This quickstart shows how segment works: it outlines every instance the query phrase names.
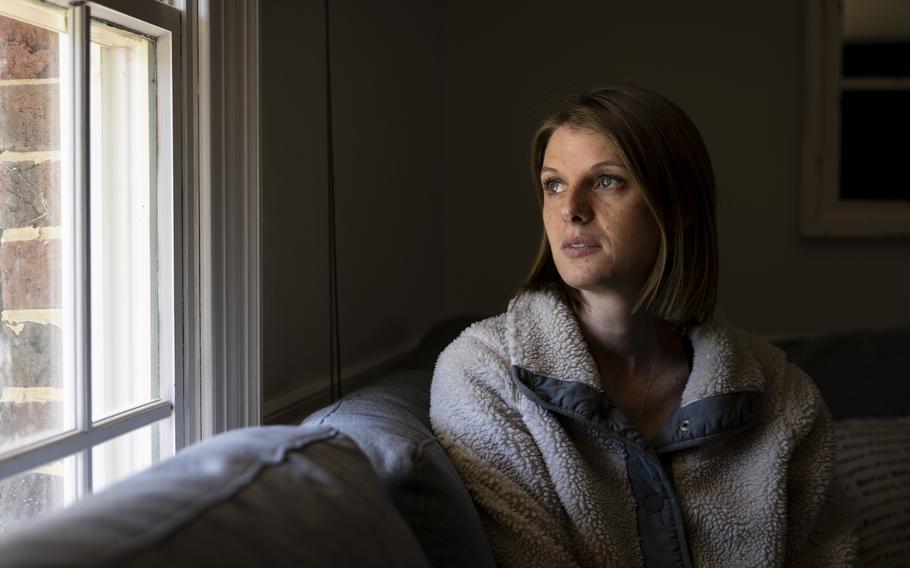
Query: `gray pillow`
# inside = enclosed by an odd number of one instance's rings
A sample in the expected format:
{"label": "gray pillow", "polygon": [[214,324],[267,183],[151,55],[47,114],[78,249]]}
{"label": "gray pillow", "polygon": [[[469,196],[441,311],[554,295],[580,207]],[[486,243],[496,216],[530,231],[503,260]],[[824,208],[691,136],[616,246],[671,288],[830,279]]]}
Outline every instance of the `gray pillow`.
{"label": "gray pillow", "polygon": [[345,433],[355,440],[372,464],[379,477],[385,484],[397,508],[415,533],[434,567],[494,567],[495,563],[474,505],[456,470],[429,428],[429,385],[432,372],[429,368],[398,372],[373,386],[356,392],[306,418],[304,424],[329,425]]}
{"label": "gray pillow", "polygon": [[[854,332],[777,341],[776,344],[786,352],[790,361],[806,371],[817,385],[830,409],[833,417],[837,419],[864,416],[884,417],[910,414],[910,360],[907,356],[907,347],[910,343],[910,328],[899,328],[891,330]],[[863,388],[856,389],[857,379],[862,381]]]}
{"label": "gray pillow", "polygon": [[910,417],[853,419],[835,422],[834,430],[837,447],[835,470],[849,502],[859,521],[860,559],[867,568],[893,568],[910,566]]}
{"label": "gray pillow", "polygon": [[61,512],[29,526],[0,544],[0,563],[6,568],[77,566],[139,568],[149,567],[244,566],[379,566],[398,567],[429,566],[418,541],[396,511],[367,460],[352,441],[334,429],[275,426],[231,431],[190,447],[168,461],[128,479]]}

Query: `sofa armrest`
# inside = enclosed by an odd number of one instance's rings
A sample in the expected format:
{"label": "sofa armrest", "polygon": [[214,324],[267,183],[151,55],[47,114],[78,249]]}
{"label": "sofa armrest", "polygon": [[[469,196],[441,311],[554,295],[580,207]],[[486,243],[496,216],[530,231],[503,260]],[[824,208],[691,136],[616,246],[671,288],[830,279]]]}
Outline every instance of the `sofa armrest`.
{"label": "sofa armrest", "polygon": [[77,566],[138,568],[156,566],[384,566],[407,567],[428,565],[419,543],[397,512],[365,457],[350,438],[329,427],[309,428],[276,426],[234,430],[187,448],[173,458],[29,526],[0,542],[0,558],[5,568]]}
{"label": "sofa armrest", "polygon": [[418,369],[395,371],[369,388],[362,389],[315,413],[304,421],[304,425],[331,426],[353,438],[369,460],[388,491],[397,509],[408,523],[421,543],[432,565],[437,568],[470,566],[480,568],[496,566],[475,506],[457,471],[429,428],[429,388],[432,370]]}

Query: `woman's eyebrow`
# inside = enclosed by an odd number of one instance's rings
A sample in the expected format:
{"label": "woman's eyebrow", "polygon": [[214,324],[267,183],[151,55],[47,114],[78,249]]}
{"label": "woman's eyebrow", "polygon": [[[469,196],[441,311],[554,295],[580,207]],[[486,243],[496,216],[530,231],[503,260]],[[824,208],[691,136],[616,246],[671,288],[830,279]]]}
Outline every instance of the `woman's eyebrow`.
{"label": "woman's eyebrow", "polygon": [[592,171],[601,168],[605,166],[620,167],[618,168],[626,169],[624,164],[620,162],[608,161],[603,161],[592,166],[588,171]]}
{"label": "woman's eyebrow", "polygon": [[[611,161],[603,161],[593,165],[589,169],[589,171],[594,171],[603,167],[608,166],[621,168],[626,169],[625,165],[620,162]],[[549,172],[559,173],[557,169],[548,166],[543,166],[540,171],[542,172],[540,173]]]}

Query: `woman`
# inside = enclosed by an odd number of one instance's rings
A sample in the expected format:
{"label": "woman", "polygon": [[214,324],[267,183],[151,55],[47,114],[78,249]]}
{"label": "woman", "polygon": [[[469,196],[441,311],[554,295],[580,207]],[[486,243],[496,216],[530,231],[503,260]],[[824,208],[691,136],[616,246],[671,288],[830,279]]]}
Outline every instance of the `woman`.
{"label": "woman", "polygon": [[832,442],[827,409],[812,381],[777,349],[739,331],[714,312],[718,272],[713,174],[705,146],[692,122],[676,105],[656,94],[627,84],[601,89],[566,105],[544,121],[533,138],[532,163],[545,229],[539,253],[525,285],[504,314],[473,324],[439,356],[432,385],[431,416],[434,431],[461,474],[477,506],[497,562],[503,566],[844,566],[854,564],[854,538],[831,492]]}

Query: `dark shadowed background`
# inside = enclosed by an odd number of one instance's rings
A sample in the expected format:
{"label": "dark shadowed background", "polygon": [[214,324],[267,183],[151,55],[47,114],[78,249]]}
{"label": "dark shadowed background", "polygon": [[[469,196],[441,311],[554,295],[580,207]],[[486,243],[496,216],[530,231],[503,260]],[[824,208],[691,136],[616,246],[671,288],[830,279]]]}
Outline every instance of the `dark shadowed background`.
{"label": "dark shadowed background", "polygon": [[[332,1],[330,34],[341,356],[344,377],[352,377],[395,359],[412,348],[434,322],[459,313],[500,313],[532,261],[541,229],[528,168],[528,140],[547,103],[568,92],[582,92],[613,81],[630,81],[664,94],[680,105],[696,122],[711,153],[718,184],[721,309],[742,328],[769,336],[790,336],[910,324],[910,247],[907,240],[814,239],[801,236],[799,226],[799,177],[804,88],[804,14],[801,1],[618,1],[506,2],[397,0],[388,2]],[[264,398],[266,416],[324,388],[329,377],[329,313],[325,29],[323,2],[263,1],[262,6]]]}

